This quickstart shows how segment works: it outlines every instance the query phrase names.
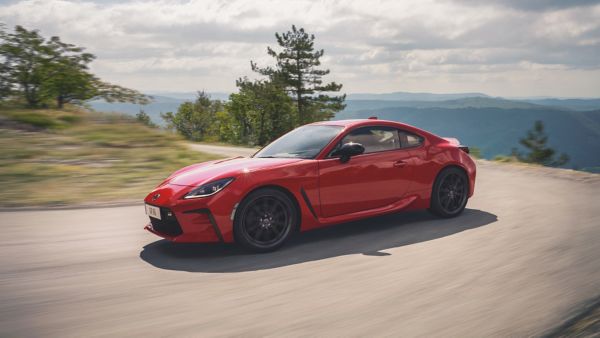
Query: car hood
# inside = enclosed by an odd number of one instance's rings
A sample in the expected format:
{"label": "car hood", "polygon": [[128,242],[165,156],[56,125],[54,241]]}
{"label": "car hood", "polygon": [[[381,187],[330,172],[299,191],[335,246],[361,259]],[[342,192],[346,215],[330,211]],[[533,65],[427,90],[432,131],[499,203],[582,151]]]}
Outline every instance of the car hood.
{"label": "car hood", "polygon": [[228,177],[235,177],[241,174],[245,174],[260,170],[274,168],[301,161],[303,159],[287,158],[245,158],[240,157],[236,158],[232,158],[195,164],[181,169],[173,173],[160,185],[169,184],[187,186],[196,186],[218,179]]}

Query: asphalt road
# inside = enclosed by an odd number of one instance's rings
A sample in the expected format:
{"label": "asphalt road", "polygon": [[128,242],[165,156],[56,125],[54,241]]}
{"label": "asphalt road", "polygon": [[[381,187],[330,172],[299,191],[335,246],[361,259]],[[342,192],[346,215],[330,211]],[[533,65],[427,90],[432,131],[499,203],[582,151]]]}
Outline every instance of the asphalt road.
{"label": "asphalt road", "polygon": [[276,253],[257,255],[245,254],[232,245],[173,245],[141,230],[147,220],[142,206],[66,210],[3,212],[0,217],[0,337],[179,336],[420,336],[465,337],[542,335],[563,322],[600,293],[600,176],[481,163],[475,194],[462,217],[446,220],[438,219],[425,212],[397,214],[305,233]]}

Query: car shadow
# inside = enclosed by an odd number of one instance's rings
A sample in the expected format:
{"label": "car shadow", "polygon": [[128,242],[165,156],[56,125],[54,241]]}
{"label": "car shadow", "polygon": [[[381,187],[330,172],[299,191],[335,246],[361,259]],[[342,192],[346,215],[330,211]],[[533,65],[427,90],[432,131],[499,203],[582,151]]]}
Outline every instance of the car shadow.
{"label": "car shadow", "polygon": [[385,257],[391,254],[382,250],[433,240],[490,224],[497,221],[497,216],[482,210],[466,209],[461,216],[449,219],[442,219],[431,215],[427,212],[416,212],[392,214],[355,222],[351,222],[299,234],[278,251],[264,254],[247,253],[233,244],[195,244],[177,243],[161,240],[146,245],[140,253],[141,259],[158,268],[170,270],[217,273],[251,271],[275,268],[351,254],[360,254]]}

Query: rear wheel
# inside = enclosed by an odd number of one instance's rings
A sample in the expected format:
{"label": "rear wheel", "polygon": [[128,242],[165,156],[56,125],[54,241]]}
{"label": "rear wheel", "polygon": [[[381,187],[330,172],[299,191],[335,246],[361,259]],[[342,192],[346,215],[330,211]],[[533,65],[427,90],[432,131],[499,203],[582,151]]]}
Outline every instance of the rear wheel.
{"label": "rear wheel", "polygon": [[268,188],[264,188],[253,192],[244,199],[237,210],[234,221],[234,234],[236,242],[240,244],[247,249],[257,252],[266,252],[274,250],[283,245],[285,241],[289,238],[297,224],[297,211],[293,202],[285,193],[276,189]]}
{"label": "rear wheel", "polygon": [[434,184],[432,191],[430,211],[439,216],[447,218],[454,217],[462,213],[467,203],[469,190],[469,185],[467,176],[463,170],[455,167],[449,167],[451,168],[444,169],[438,176]]}

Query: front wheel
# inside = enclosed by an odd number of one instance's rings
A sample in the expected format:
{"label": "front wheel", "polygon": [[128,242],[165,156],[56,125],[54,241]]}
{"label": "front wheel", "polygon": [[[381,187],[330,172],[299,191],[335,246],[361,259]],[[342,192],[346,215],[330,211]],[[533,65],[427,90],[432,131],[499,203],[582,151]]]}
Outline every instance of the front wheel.
{"label": "front wheel", "polygon": [[266,188],[251,192],[241,203],[236,213],[234,221],[234,234],[236,242],[240,244],[247,249],[257,252],[265,252],[272,251],[283,245],[285,241],[289,238],[296,226],[298,220],[297,211],[293,202],[285,193],[276,189]]}
{"label": "front wheel", "polygon": [[434,184],[432,191],[430,211],[439,216],[447,218],[454,217],[460,214],[464,209],[468,199],[469,185],[467,176],[463,170],[451,166],[450,168],[444,169],[438,176]]}

